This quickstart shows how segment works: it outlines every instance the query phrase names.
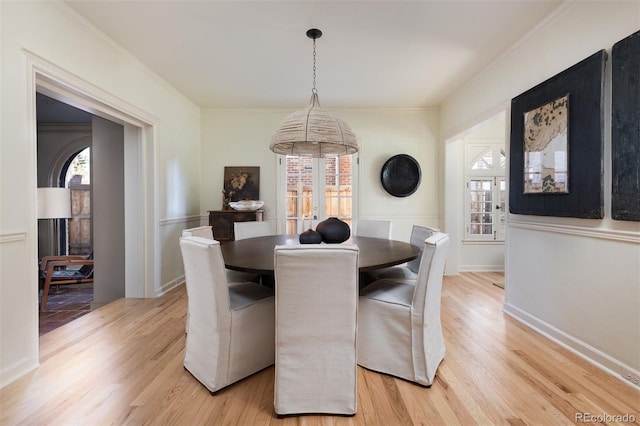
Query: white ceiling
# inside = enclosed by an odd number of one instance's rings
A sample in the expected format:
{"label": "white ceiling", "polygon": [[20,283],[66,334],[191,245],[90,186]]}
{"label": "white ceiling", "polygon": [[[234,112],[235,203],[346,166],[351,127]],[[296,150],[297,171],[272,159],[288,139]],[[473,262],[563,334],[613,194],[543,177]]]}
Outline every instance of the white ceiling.
{"label": "white ceiling", "polygon": [[327,1],[190,1],[66,0],[67,4],[202,108],[300,108],[308,102],[312,88],[313,42],[305,34],[309,28],[319,28],[324,34],[317,42],[317,87],[323,107],[367,107],[405,108],[437,106],[513,45],[563,2],[563,0],[523,0]]}

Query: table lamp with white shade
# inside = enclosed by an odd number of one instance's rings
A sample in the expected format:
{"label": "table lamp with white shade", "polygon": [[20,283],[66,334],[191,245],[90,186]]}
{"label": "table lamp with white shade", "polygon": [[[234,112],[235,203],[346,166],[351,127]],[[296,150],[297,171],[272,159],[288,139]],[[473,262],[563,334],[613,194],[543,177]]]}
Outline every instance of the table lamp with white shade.
{"label": "table lamp with white shade", "polygon": [[69,188],[51,187],[37,188],[37,209],[38,219],[53,219],[53,235],[55,243],[55,255],[59,255],[59,250],[58,219],[71,218],[71,193]]}

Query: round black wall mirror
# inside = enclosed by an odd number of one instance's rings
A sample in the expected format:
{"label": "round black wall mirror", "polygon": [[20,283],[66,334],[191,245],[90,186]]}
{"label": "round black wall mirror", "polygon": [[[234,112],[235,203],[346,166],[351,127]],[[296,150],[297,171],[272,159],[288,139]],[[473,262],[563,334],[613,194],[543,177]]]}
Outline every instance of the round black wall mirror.
{"label": "round black wall mirror", "polygon": [[414,193],[419,187],[421,179],[421,171],[420,166],[414,158],[406,154],[398,154],[388,159],[384,164],[381,170],[381,182],[384,189],[390,194],[397,197],[405,197]]}

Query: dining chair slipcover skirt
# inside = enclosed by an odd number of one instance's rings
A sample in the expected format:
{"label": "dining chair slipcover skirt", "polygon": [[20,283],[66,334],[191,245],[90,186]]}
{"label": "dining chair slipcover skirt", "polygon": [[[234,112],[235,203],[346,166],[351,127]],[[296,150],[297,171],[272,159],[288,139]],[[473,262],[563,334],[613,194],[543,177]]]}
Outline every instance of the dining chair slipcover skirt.
{"label": "dining chair slipcover skirt", "polygon": [[390,239],[391,233],[391,221],[373,220],[359,220],[357,224],[357,230],[356,235],[358,236],[387,239]]}
{"label": "dining chair slipcover skirt", "polygon": [[358,364],[365,368],[391,375],[426,386],[432,385],[438,367],[445,355],[445,347],[440,318],[441,292],[445,261],[449,243],[449,235],[441,233],[436,233],[425,241],[416,280],[406,279],[386,279],[378,280],[361,290],[359,301]]}
{"label": "dining chair slipcover skirt", "polygon": [[313,413],[324,413],[354,415],[357,407],[357,366],[356,362],[358,286],[358,246],[351,244],[309,244],[305,245],[283,245],[275,247],[276,327],[276,347],[274,405],[277,415]]}
{"label": "dining chair slipcover skirt", "polygon": [[252,282],[228,283],[219,243],[214,240],[197,237],[182,237],[180,243],[184,266],[188,301],[189,319],[189,331],[186,338],[184,362],[184,367],[210,391],[214,392],[273,364],[275,352],[274,348],[275,326],[275,299],[272,290]]}

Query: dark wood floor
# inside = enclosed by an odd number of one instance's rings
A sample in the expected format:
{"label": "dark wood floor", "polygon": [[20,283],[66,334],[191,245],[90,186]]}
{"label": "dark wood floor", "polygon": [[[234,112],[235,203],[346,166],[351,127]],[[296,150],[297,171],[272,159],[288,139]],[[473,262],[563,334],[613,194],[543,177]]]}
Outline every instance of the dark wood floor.
{"label": "dark wood floor", "polygon": [[82,284],[78,285],[70,285],[54,287],[48,298],[47,305],[47,312],[39,312],[39,335],[41,336],[91,312],[91,304],[93,300],[93,288],[92,284]]}

